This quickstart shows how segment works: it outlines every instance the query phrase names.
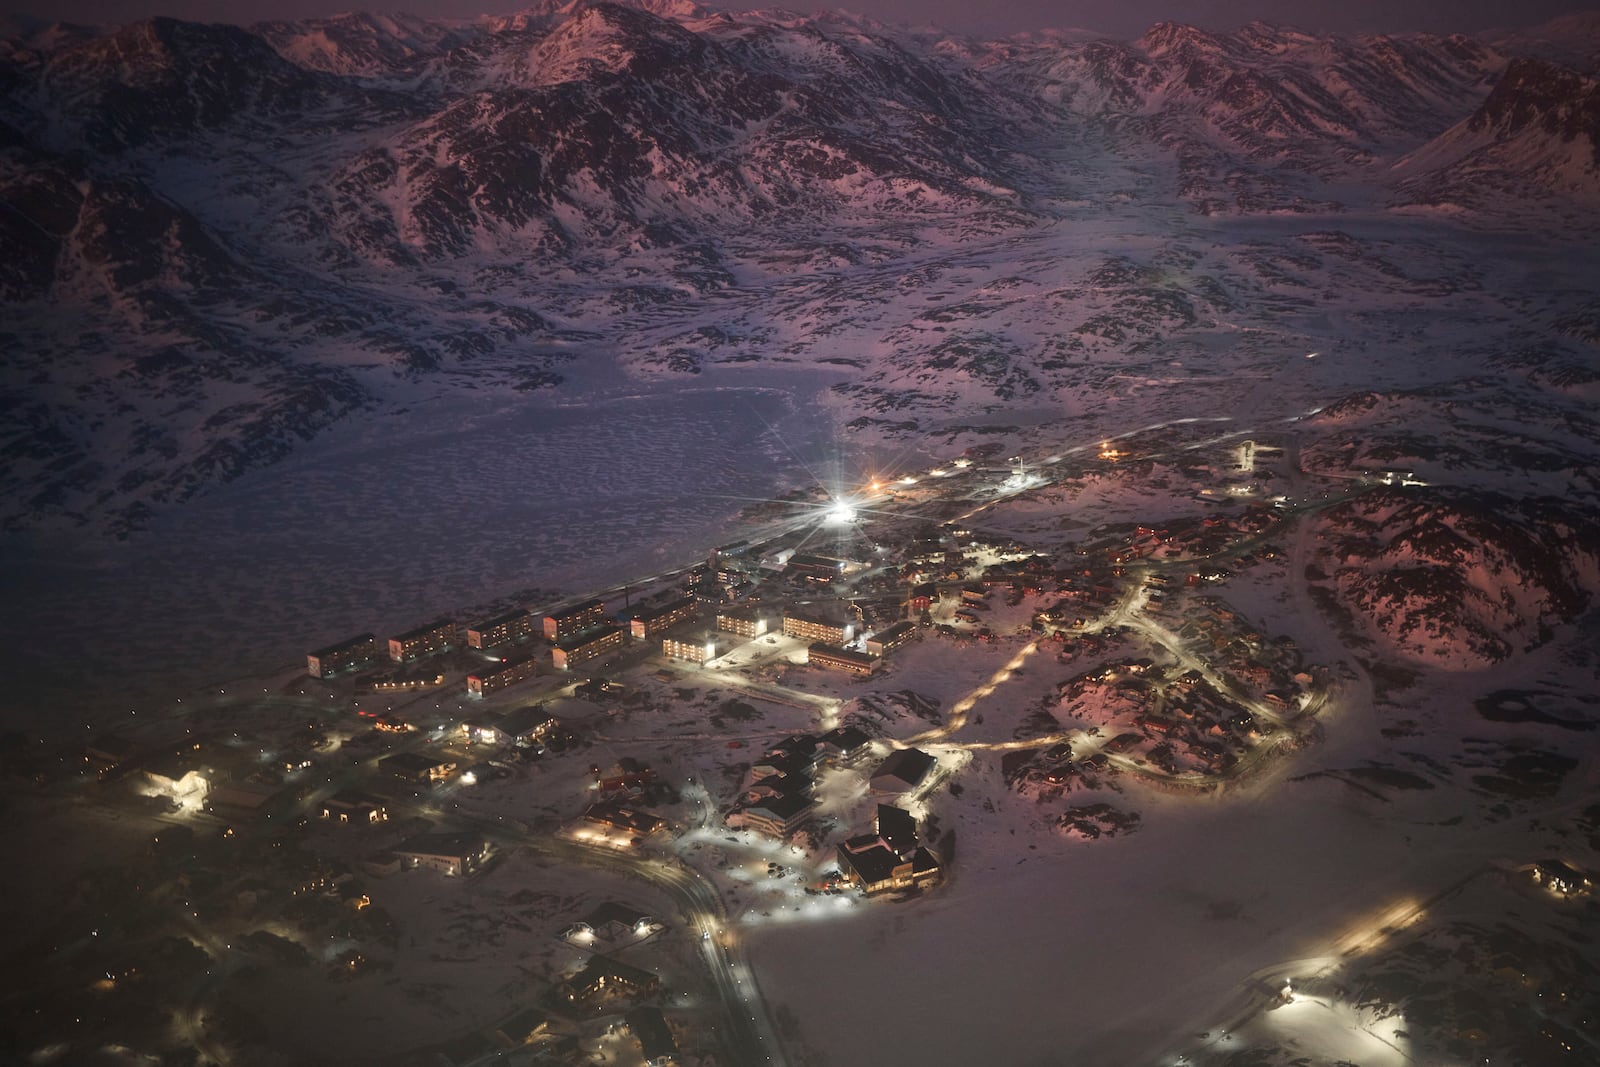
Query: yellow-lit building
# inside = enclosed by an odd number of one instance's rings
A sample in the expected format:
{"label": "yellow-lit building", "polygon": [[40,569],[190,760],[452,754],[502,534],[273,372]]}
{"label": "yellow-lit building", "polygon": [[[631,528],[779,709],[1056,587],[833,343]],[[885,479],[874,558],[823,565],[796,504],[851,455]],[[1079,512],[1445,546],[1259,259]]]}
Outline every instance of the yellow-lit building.
{"label": "yellow-lit building", "polygon": [[765,617],[749,612],[729,612],[716,615],[716,626],[719,631],[730,633],[743,638],[752,639],[766,634],[768,630],[768,621]]}
{"label": "yellow-lit building", "polygon": [[531,677],[537,673],[537,659],[531,657],[514,663],[499,665],[493,668],[486,668],[469,674],[467,678],[467,691],[470,696],[481,697]]}
{"label": "yellow-lit building", "polygon": [[453,620],[441,619],[388,639],[389,658],[395,662],[403,662],[441,651],[454,644],[457,638],[457,625]]}
{"label": "yellow-lit building", "polygon": [[606,620],[603,602],[595,599],[543,616],[543,630],[546,638],[553,641],[559,641],[603,624]]}
{"label": "yellow-lit building", "polygon": [[582,663],[596,659],[622,646],[625,632],[618,626],[612,625],[557,643],[552,650],[552,663],[556,670],[569,670]]}
{"label": "yellow-lit building", "polygon": [[307,658],[307,671],[313,678],[326,678],[346,670],[364,666],[379,657],[379,649],[376,637],[370,633],[364,633],[348,640],[308,653]]}
{"label": "yellow-lit building", "polygon": [[527,610],[519,610],[484,621],[466,629],[466,639],[469,647],[480,649],[490,648],[527,637],[535,632],[535,617]]}
{"label": "yellow-lit building", "polygon": [[692,597],[683,597],[657,608],[639,613],[630,620],[630,630],[633,638],[641,640],[650,638],[679,623],[695,618],[698,612],[697,601]]}
{"label": "yellow-lit building", "polygon": [[828,669],[861,675],[869,675],[875,672],[881,662],[879,658],[863,653],[845,649],[822,643],[812,643],[808,649],[808,663]]}
{"label": "yellow-lit building", "polygon": [[783,634],[803,640],[841,646],[849,642],[853,634],[853,624],[836,622],[787,613],[783,620]]}
{"label": "yellow-lit building", "polygon": [[717,644],[714,636],[706,634],[687,638],[664,637],[662,644],[663,655],[668,658],[702,664],[717,657]]}

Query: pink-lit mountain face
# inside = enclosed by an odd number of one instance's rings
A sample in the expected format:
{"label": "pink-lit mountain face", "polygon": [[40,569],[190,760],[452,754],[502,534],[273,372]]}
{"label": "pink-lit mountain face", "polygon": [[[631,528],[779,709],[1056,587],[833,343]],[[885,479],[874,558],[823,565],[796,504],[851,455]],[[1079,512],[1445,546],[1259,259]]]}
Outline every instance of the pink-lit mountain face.
{"label": "pink-lit mountain face", "polygon": [[[1291,348],[1337,340],[1365,352],[1411,330],[1423,360],[1463,347],[1434,329],[1468,291],[1483,353],[1550,342],[1545,364],[1581,378],[1593,355],[1563,324],[1594,315],[1582,283],[1489,285],[1472,236],[1501,230],[1568,237],[1594,227],[1600,188],[1595,78],[1559,64],[1537,39],[1493,45],[1462,36],[1319,37],[1258,23],[1226,36],[1162,22],[1134,42],[1037,35],[987,42],[903,31],[848,17],[716,13],[687,3],[573,4],[455,23],[362,14],[236,28],[151,19],[110,31],[16,25],[0,49],[0,284],[8,358],[0,413],[7,528],[63,522],[128,532],[154,513],[308,448],[331,428],[442,395],[562,391],[773,366],[838,370],[828,402],[862,434],[901,435],[1023,403],[1082,414],[1097,389],[1175,359],[1228,374],[1267,330]],[[1224,353],[1219,330],[1243,340]]]}

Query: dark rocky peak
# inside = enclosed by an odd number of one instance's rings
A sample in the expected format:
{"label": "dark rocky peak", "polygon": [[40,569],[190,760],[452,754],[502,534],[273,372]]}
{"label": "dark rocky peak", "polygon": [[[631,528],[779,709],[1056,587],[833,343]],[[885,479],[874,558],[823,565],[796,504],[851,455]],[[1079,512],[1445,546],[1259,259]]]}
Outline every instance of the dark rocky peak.
{"label": "dark rocky peak", "polygon": [[309,20],[261,22],[249,28],[270,43],[285,59],[307,69],[347,75],[376,75],[395,71],[425,56],[442,53],[483,35],[487,31],[478,25],[408,16],[356,12]]}
{"label": "dark rocky peak", "polygon": [[1197,27],[1170,21],[1161,21],[1152,25],[1138,41],[1141,48],[1154,59],[1170,57],[1183,61],[1190,61],[1203,56],[1214,56],[1223,54],[1229,50],[1227,40]]}
{"label": "dark rocky peak", "polygon": [[1568,143],[1584,135],[1600,146],[1600,80],[1539,59],[1523,58],[1511,62],[1493,91],[1468,121],[1468,128],[1474,132],[1493,131],[1505,138],[1534,128]]}
{"label": "dark rocky peak", "polygon": [[129,147],[151,140],[219,127],[247,111],[270,114],[294,111],[321,97],[324,85],[317,77],[285,61],[262,39],[238,27],[192,23],[168,18],[152,18],[129,24],[110,34],[53,54],[39,75],[40,105],[56,114],[86,142],[106,150]]}

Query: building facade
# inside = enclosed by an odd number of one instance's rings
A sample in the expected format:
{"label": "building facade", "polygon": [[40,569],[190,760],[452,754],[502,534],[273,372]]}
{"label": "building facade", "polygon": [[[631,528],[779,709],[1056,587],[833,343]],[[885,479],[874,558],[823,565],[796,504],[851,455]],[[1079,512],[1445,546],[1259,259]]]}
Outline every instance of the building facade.
{"label": "building facade", "polygon": [[467,675],[467,695],[479,698],[531,677],[537,673],[537,661],[533,656],[518,662],[499,665],[492,669],[484,669]]}
{"label": "building facade", "polygon": [[470,626],[466,631],[466,639],[469,647],[480,649],[490,648],[532,635],[535,631],[535,617],[527,610],[519,610]]}
{"label": "building facade", "polygon": [[633,638],[642,640],[650,638],[679,623],[693,619],[697,615],[698,607],[696,599],[692,597],[683,597],[657,608],[638,614],[630,620],[630,630]]}
{"label": "building facade", "polygon": [[364,633],[348,640],[308,653],[307,658],[307,671],[313,678],[324,678],[366,665],[378,659],[379,649],[376,637],[370,633]]}
{"label": "building facade", "polygon": [[389,658],[395,662],[404,662],[444,650],[456,642],[457,636],[457,625],[453,620],[441,619],[390,638],[388,642]]}
{"label": "building facade", "polygon": [[877,658],[867,654],[820,643],[812,643],[808,649],[808,660],[810,664],[834,670],[861,675],[870,675],[876,671],[881,661]]}
{"label": "building facade", "polygon": [[623,630],[618,626],[612,625],[557,643],[552,650],[552,663],[556,670],[569,670],[580,664],[596,659],[622,646],[623,642]]}
{"label": "building facade", "polygon": [[742,638],[752,639],[766,634],[768,629],[768,621],[765,617],[749,612],[729,612],[716,615],[716,626],[719,631],[731,633]]}
{"label": "building facade", "polygon": [[559,641],[606,623],[603,601],[596,599],[546,615],[543,619],[543,630],[546,638],[553,641]]}
{"label": "building facade", "polygon": [[694,637],[684,638],[665,637],[662,642],[663,655],[667,658],[703,664],[716,657],[718,650],[716,640],[710,635],[699,635]]}
{"label": "building facade", "polygon": [[867,652],[876,656],[880,656],[911,641],[919,635],[919,629],[915,623],[908,621],[900,621],[868,638],[864,642]]}
{"label": "building facade", "polygon": [[839,646],[847,644],[853,635],[853,624],[835,622],[793,614],[785,614],[783,621],[783,634],[809,642],[817,642]]}

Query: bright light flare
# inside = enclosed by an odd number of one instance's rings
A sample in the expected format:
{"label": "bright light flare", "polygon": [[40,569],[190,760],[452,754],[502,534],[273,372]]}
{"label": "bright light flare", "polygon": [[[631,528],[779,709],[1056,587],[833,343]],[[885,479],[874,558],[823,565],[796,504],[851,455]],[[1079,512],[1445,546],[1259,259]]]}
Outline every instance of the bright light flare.
{"label": "bright light flare", "polygon": [[826,514],[826,521],[835,524],[847,524],[855,521],[857,517],[856,509],[843,500],[836,499]]}

